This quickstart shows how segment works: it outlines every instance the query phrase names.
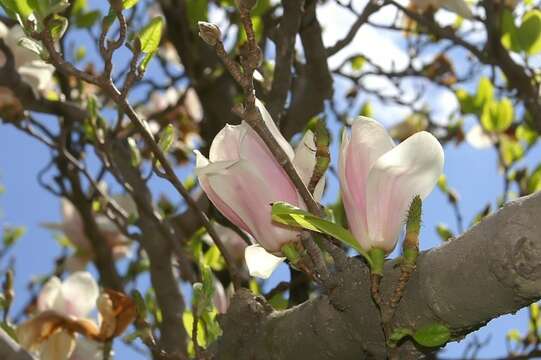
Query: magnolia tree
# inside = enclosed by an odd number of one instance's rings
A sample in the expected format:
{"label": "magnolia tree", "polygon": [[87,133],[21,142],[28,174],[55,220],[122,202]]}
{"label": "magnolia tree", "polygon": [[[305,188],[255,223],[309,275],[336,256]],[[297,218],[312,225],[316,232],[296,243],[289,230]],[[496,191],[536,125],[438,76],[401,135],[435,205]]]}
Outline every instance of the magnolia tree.
{"label": "magnolia tree", "polygon": [[[497,317],[531,306],[528,332],[509,332],[509,358],[531,359],[541,354],[537,300],[541,298],[541,201],[541,164],[526,155],[534,153],[541,128],[540,72],[541,14],[539,1],[479,0],[351,1],[343,0],[106,0],[0,0],[4,12],[0,25],[0,113],[3,128],[13,127],[50,151],[50,161],[39,165],[37,182],[58,201],[63,221],[44,219],[42,226],[52,230],[64,251],[52,263],[52,272],[30,281],[30,294],[14,294],[13,283],[22,281],[13,262],[4,264],[0,352],[2,359],[110,359],[129,345],[149,359],[383,359],[436,358],[445,344],[459,340]],[[492,149],[497,155],[498,178],[486,177],[485,183],[504,182],[502,194],[470,220],[463,215],[459,196],[444,175],[444,155],[462,146]],[[423,201],[436,188],[444,200],[436,206],[454,210],[457,226],[422,229]],[[24,231],[5,227],[2,260]],[[426,251],[426,237],[439,237],[442,243]],[[23,315],[13,315],[12,307],[23,308]],[[171,189],[166,196],[158,193],[165,185]],[[2,147],[2,156],[17,157]]]}

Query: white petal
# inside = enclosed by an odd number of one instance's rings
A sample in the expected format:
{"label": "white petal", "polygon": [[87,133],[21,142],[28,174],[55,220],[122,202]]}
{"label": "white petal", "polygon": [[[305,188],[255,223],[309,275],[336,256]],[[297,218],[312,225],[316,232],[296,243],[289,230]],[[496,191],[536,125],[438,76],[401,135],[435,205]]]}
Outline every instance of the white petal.
{"label": "white petal", "polygon": [[470,19],[474,16],[473,15],[467,3],[463,0],[447,0],[443,5],[446,9],[457,14],[458,15],[466,19]]}
{"label": "white petal", "polygon": [[61,293],[54,306],[54,310],[58,311],[66,315],[73,316],[80,318],[85,317],[94,309],[99,293],[99,289],[97,284],[90,273],[86,272],[75,272],[62,282]]}
{"label": "white petal", "polygon": [[76,347],[69,360],[103,360],[103,345],[97,342],[88,339],[84,337],[79,337],[76,341]]}
{"label": "white petal", "polygon": [[496,137],[491,135],[484,131],[481,125],[477,124],[468,131],[466,135],[466,141],[473,147],[477,149],[484,149],[492,147],[496,143],[497,139]]}
{"label": "white petal", "polygon": [[55,277],[50,278],[47,282],[43,287],[38,297],[37,302],[38,311],[42,312],[46,310],[52,309],[57,298],[60,293],[62,283],[58,277],[54,276]]}
{"label": "white petal", "polygon": [[53,74],[55,68],[51,65],[44,62],[40,60],[35,60],[31,62],[26,63],[18,68],[18,71],[24,81],[30,85],[34,90],[44,90],[47,86],[51,82]]}
{"label": "white petal", "polygon": [[[300,176],[304,184],[308,186],[316,164],[316,145],[314,139],[313,131],[307,130],[295,151],[295,156],[293,160],[293,164]],[[325,184],[325,176],[323,176],[316,186],[314,193],[314,199],[318,202],[321,198]]]}
{"label": "white petal", "polygon": [[240,145],[242,139],[250,128],[248,124],[243,122],[239,125],[232,125],[226,124],[222,130],[216,135],[212,142],[209,153],[209,159],[211,163],[223,161],[238,160],[240,157]]}
{"label": "white petal", "polygon": [[72,335],[65,331],[59,331],[51,336],[43,343],[41,345],[39,349],[40,357],[41,360],[59,360],[68,359],[72,353],[75,347],[75,341]]}
{"label": "white petal", "polygon": [[400,228],[405,220],[406,214],[412,199],[418,194],[423,199],[431,192],[443,170],[444,154],[441,145],[434,136],[426,132],[418,132],[379,158],[370,171],[367,184],[367,199],[369,239],[372,245],[387,251],[391,251],[395,245]]}
{"label": "white petal", "polygon": [[263,103],[258,99],[256,99],[256,105],[259,110],[264,121],[267,127],[273,135],[275,139],[276,139],[278,143],[286,153],[290,159],[294,159],[294,152],[291,146],[287,140],[283,136],[276,125],[271,116],[266,109]]}
{"label": "white petal", "polygon": [[275,256],[269,253],[262,247],[258,245],[249,245],[245,250],[245,259],[250,275],[256,277],[264,279],[268,279],[272,273],[285,259],[280,257]]}

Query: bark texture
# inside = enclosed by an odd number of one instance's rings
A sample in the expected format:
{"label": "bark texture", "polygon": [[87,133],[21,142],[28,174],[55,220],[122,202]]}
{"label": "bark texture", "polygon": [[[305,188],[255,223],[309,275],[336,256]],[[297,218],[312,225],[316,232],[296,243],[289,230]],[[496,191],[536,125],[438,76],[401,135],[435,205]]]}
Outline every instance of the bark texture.
{"label": "bark texture", "polygon": [[[452,333],[452,340],[457,340],[502,314],[511,313],[541,298],[541,223],[538,218],[541,211],[541,192],[512,202],[458,238],[421,254],[417,269],[408,284],[403,299],[398,308],[395,326],[414,329],[435,322],[447,325]],[[259,360],[284,359],[379,359],[387,357],[378,312],[370,297],[368,271],[361,259],[351,257],[347,262],[347,270],[336,274],[338,286],[327,294],[323,294],[287,311],[273,311],[262,298],[256,297],[246,290],[237,293],[227,314],[220,319],[224,333],[214,350],[220,359],[255,359]],[[400,273],[395,262],[389,262],[386,267],[382,293],[389,295]],[[419,357],[436,349],[417,349],[417,355],[411,355],[412,342],[407,341],[402,345],[410,356]]]}

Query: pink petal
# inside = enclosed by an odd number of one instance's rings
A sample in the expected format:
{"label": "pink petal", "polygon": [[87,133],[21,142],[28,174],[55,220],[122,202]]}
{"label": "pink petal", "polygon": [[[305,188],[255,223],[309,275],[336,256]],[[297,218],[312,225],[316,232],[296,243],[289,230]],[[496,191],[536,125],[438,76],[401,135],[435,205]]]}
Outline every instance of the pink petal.
{"label": "pink petal", "polygon": [[[248,227],[237,213],[237,212],[221,199],[220,195],[213,190],[209,183],[207,174],[207,169],[212,165],[208,161],[200,152],[196,150],[196,171],[199,181],[201,187],[209,199],[220,212],[233,223],[240,228],[247,232],[250,231]],[[210,170],[208,173],[213,173]]]}
{"label": "pink petal", "polygon": [[368,178],[367,191],[368,225],[370,245],[390,252],[394,248],[401,227],[405,220],[412,199],[417,195],[424,199],[432,190],[443,170],[444,154],[441,145],[434,136],[426,132],[419,132],[407,139],[396,147],[379,158],[370,171]]}
{"label": "pink petal", "polygon": [[377,122],[369,118],[361,117],[352,124],[351,139],[344,132],[341,148],[339,167],[339,174],[342,193],[342,197],[350,229],[363,248],[369,247],[366,197],[367,191],[366,187],[368,175],[370,170],[378,158],[383,154],[392,149],[394,145],[392,140],[383,126]]}
{"label": "pink petal", "polygon": [[241,160],[226,170],[225,174],[207,175],[209,184],[214,193],[219,194],[221,200],[233,209],[248,227],[248,231],[255,239],[259,243],[269,251],[273,252],[278,251],[283,243],[295,240],[297,232],[288,229],[272,222],[270,204],[277,201],[285,201],[294,204],[297,200],[297,192],[290,186],[283,186],[279,178],[269,181],[249,161]]}

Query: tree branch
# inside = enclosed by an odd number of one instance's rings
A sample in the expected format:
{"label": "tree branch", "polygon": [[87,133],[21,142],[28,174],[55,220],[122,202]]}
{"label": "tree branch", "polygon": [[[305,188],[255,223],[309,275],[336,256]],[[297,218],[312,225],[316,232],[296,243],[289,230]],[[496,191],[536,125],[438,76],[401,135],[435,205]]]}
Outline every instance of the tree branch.
{"label": "tree branch", "polygon": [[[541,232],[538,215],[541,211],[541,192],[510,203],[460,237],[441,246],[422,253],[418,259],[417,268],[407,286],[402,301],[398,306],[394,326],[415,328],[435,322],[442,323],[450,328],[453,340],[459,339],[502,314],[512,313],[541,298]],[[360,259],[350,257],[345,271],[337,274],[339,286],[330,295],[321,295],[287,311],[270,311],[262,299],[254,296],[246,290],[238,292],[233,300],[228,313],[220,319],[224,334],[213,350],[223,359],[255,359],[259,360],[305,358],[317,360],[335,359],[354,360],[369,358],[383,358],[387,355],[378,313],[369,293],[368,269]],[[393,260],[387,263],[382,288],[383,294],[390,294],[401,272]],[[410,341],[400,346],[410,354],[413,349]],[[416,349],[426,353],[431,349]]]}

